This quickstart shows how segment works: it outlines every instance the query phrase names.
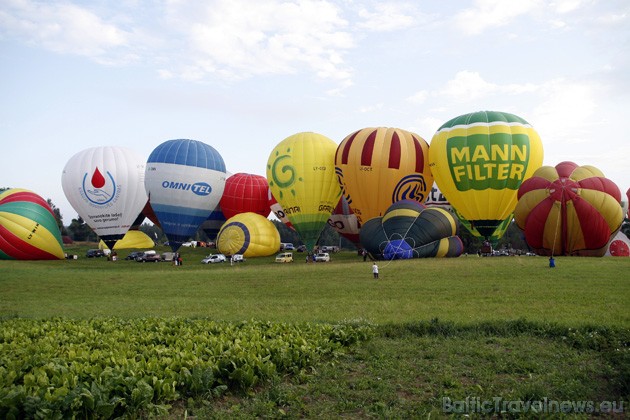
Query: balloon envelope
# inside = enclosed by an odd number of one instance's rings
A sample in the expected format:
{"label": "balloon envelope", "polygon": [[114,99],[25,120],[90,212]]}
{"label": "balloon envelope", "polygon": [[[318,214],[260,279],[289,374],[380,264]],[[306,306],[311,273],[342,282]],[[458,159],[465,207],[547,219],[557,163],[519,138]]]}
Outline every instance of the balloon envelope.
{"label": "balloon envelope", "polygon": [[[153,248],[155,245],[154,241],[145,233],[141,231],[137,230],[129,230],[121,240],[117,241],[113,248],[114,250],[129,249],[149,248]],[[103,241],[100,243],[104,245]]]}
{"label": "balloon envelope", "polygon": [[341,235],[357,246],[359,246],[360,242],[359,231],[360,233],[360,225],[356,216],[350,207],[346,197],[342,195],[338,203],[328,221],[328,224],[336,230]]}
{"label": "balloon envelope", "polygon": [[335,158],[336,171],[345,196],[360,225],[371,218],[383,215],[390,205],[400,200],[410,200],[424,203],[434,181],[428,164],[429,147],[426,141],[416,134],[397,128],[371,127],[359,130],[346,137],[338,146]]}
{"label": "balloon envelope", "polygon": [[145,162],[139,155],[130,149],[121,147],[103,146],[84,150],[71,157],[64,168],[62,176],[62,186],[67,199],[78,214],[107,245],[111,249],[117,241],[122,238],[132,225],[148,201],[144,186]]}
{"label": "balloon envelope", "polygon": [[619,230],[623,221],[623,213],[621,205],[621,194],[617,186],[611,181],[605,178],[602,172],[591,166],[579,166],[572,162],[562,162],[555,167],[545,166],[537,170],[532,178],[525,181],[518,190],[518,203],[514,214],[516,223],[525,233],[526,243],[540,255],[562,255],[603,256],[610,238]]}
{"label": "balloon envelope", "polygon": [[489,238],[497,227],[513,213],[517,200],[517,191],[522,182],[531,176],[535,170],[542,165],[543,157],[542,143],[537,133],[528,122],[512,114],[501,112],[482,111],[460,116],[449,121],[440,127],[433,137],[429,151],[431,170],[440,189],[452,206],[484,237]]}
{"label": "balloon envelope", "polygon": [[222,157],[214,148],[202,142],[188,139],[168,140],[155,148],[148,158],[145,179],[146,192],[149,194],[151,205],[169,242],[171,249],[175,251],[192,236],[217,206],[224,190],[226,177],[225,165]]}
{"label": "balloon envelope", "polygon": [[417,202],[408,200],[402,200],[391,205],[382,217],[373,218],[364,223],[360,232],[361,245],[375,258],[388,260],[398,259],[437,257],[458,257],[463,251],[463,245],[460,239],[456,234],[456,225],[455,220],[451,214],[445,210],[438,208],[429,208]]}
{"label": "balloon envelope", "polygon": [[337,146],[333,141],[320,134],[307,132],[293,135],[280,142],[270,154],[267,165],[267,178],[271,192],[283,209],[286,215],[308,250],[312,251],[326,223],[338,201],[341,194],[341,190],[335,175],[334,158]]}
{"label": "balloon envelope", "polygon": [[242,254],[246,257],[268,256],[277,252],[280,248],[280,235],[274,224],[265,217],[253,212],[241,213],[227,220],[221,229],[217,237],[217,247],[220,252],[227,255]]}
{"label": "balloon envelope", "polygon": [[269,188],[265,177],[258,175],[243,173],[237,173],[227,178],[224,191],[220,201],[220,205],[224,215],[228,219],[240,213],[251,212],[259,214],[264,217],[268,216],[270,212],[268,201],[268,192]]}
{"label": "balloon envelope", "polygon": [[54,215],[47,203],[42,197],[31,191],[23,189],[10,189],[0,193],[0,260],[16,259],[21,260],[39,260],[64,259],[63,244],[60,232]]}

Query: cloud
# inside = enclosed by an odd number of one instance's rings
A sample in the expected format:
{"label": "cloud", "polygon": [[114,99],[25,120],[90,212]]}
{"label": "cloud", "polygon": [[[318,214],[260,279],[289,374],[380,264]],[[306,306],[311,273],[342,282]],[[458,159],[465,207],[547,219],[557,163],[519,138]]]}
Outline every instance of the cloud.
{"label": "cloud", "polygon": [[507,94],[509,95],[533,92],[540,88],[533,84],[509,84],[501,85],[485,81],[479,73],[465,70],[457,73],[454,78],[448,81],[443,89],[433,93],[434,96],[445,96],[450,98],[459,102],[466,102],[475,101],[488,96],[500,94],[503,95]]}
{"label": "cloud", "polygon": [[358,12],[358,17],[363,20],[357,24],[357,27],[376,32],[381,32],[405,29],[418,24],[423,19],[419,19],[420,14],[414,5],[405,3],[396,3],[380,2],[375,4],[373,10],[369,10],[365,8],[361,8]]}
{"label": "cloud", "polygon": [[345,30],[347,23],[341,16],[341,10],[331,2],[306,0],[294,3],[277,1],[253,2],[242,0],[220,0],[203,6],[197,5],[194,11],[178,2],[171,3],[167,12],[171,30],[179,27],[178,37],[185,39],[184,44],[189,63],[199,68],[201,78],[206,74],[217,74],[229,79],[241,79],[256,75],[283,74],[293,74],[305,69],[312,71],[318,78],[332,80],[347,86],[353,71],[345,62],[344,53],[355,46],[350,33]]}
{"label": "cloud", "polygon": [[519,16],[528,14],[539,9],[543,2],[540,0],[523,0],[515,1],[493,0],[475,0],[474,7],[463,10],[455,16],[455,25],[466,34],[471,35],[477,35],[490,28],[497,27],[506,26]]}
{"label": "cloud", "polygon": [[[123,49],[129,45],[131,34],[104,20],[88,9],[67,3],[50,4],[27,1],[9,1],[4,4],[0,14],[0,26],[3,32],[26,42],[57,53],[79,55],[89,57],[100,62],[109,63],[116,61],[109,55],[112,49]],[[127,52],[120,54],[120,59],[129,60],[134,55]]]}

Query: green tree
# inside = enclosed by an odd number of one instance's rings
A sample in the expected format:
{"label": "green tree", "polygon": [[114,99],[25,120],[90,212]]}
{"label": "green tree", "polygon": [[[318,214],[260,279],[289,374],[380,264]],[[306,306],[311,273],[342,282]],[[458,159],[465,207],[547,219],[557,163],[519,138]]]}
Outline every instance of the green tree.
{"label": "green tree", "polygon": [[51,209],[52,210],[56,220],[58,226],[62,236],[64,236],[68,235],[68,233],[64,225],[63,224],[62,216],[60,210],[54,204],[50,198],[49,197],[46,201],[48,205]]}
{"label": "green tree", "polygon": [[71,224],[68,226],[67,230],[71,237],[75,241],[87,241],[96,242],[98,239],[97,235],[91,229],[84,221],[79,215],[78,218],[72,220]]}

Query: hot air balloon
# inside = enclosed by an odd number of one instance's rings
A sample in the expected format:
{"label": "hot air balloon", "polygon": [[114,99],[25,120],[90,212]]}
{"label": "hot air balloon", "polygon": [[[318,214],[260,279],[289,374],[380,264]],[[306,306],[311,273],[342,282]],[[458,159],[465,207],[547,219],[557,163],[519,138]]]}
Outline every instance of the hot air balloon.
{"label": "hot air balloon", "polygon": [[591,166],[579,166],[572,162],[562,162],[554,167],[546,166],[539,168],[530,179],[526,180],[518,190],[518,203],[514,214],[516,223],[525,233],[525,241],[540,255],[604,256],[609,241],[619,229],[623,221],[620,190],[613,182],[605,178],[601,171]]}
{"label": "hot air balloon", "polygon": [[220,252],[228,255],[241,254],[247,257],[269,256],[275,254],[280,248],[280,235],[274,224],[265,217],[253,212],[247,212],[238,214],[227,220],[221,229],[217,237],[217,247]]}
{"label": "hot air balloon", "polygon": [[435,134],[431,142],[429,156],[431,170],[440,189],[453,207],[485,238],[490,238],[498,226],[513,213],[517,200],[517,191],[522,182],[531,176],[535,170],[542,165],[543,157],[542,143],[538,135],[528,122],[517,116],[502,112],[483,111],[460,116],[444,123]]}
{"label": "hot air balloon", "polygon": [[428,155],[429,147],[426,141],[416,134],[401,129],[380,127],[378,128],[364,128],[349,135],[338,146],[335,158],[336,171],[345,196],[359,223],[363,223],[371,218],[383,215],[390,205],[400,200],[412,200],[423,204],[434,182],[428,164]]}
{"label": "hot air balloon", "polygon": [[282,207],[277,201],[269,188],[268,193],[268,204],[270,209],[279,220],[285,225],[291,229],[294,230],[293,226],[287,216],[286,213]]}
{"label": "hot air balloon", "polygon": [[[117,241],[113,249],[114,250],[128,249],[151,248],[155,246],[154,241],[145,233],[139,230],[129,230],[124,236],[121,240]],[[102,240],[98,247],[102,249],[105,244]]]}
{"label": "hot air balloon", "polygon": [[139,155],[130,149],[121,147],[103,146],[84,150],[71,157],[64,168],[62,176],[62,186],[67,199],[79,215],[106,244],[112,250],[117,240],[122,239],[132,225],[148,201],[144,186],[145,162]]}
{"label": "hot air balloon", "polygon": [[208,217],[200,226],[200,227],[208,237],[210,240],[214,241],[216,238],[221,228],[227,219],[223,213],[220,205],[217,205]]}
{"label": "hot air balloon", "polygon": [[623,232],[619,231],[612,239],[608,245],[608,248],[604,256],[626,257],[630,257],[630,240]]}
{"label": "hot air balloon", "polygon": [[23,189],[10,189],[0,193],[0,260],[41,260],[64,259],[63,245],[61,235],[54,215],[47,203],[42,197],[31,191]]}
{"label": "hot air balloon", "polygon": [[429,191],[426,201],[423,203],[428,207],[437,207],[442,208],[446,210],[453,210],[450,204],[446,198],[442,193],[436,183],[434,182],[430,192]]}
{"label": "hot air balloon", "polygon": [[456,234],[456,226],[455,219],[448,211],[438,208],[429,208],[415,201],[407,200],[401,200],[391,205],[382,217],[373,218],[364,223],[360,232],[361,243],[364,247],[374,258],[387,260],[434,257],[458,257],[463,251],[463,245],[460,239]]}
{"label": "hot air balloon", "polygon": [[335,175],[334,157],[337,146],[332,140],[320,134],[308,132],[293,135],[280,142],[271,153],[267,165],[267,178],[271,192],[283,209],[291,223],[309,252],[312,252],[321,232],[337,203],[341,194],[341,190]]}
{"label": "hot air balloon", "polygon": [[513,214],[511,214],[503,221],[498,225],[490,237],[486,237],[479,232],[471,223],[462,216],[455,210],[453,210],[455,214],[464,228],[468,230],[473,236],[482,240],[488,241],[492,246],[496,246],[499,240],[505,233],[509,227],[513,219]]}
{"label": "hot air balloon", "polygon": [[265,177],[258,175],[243,173],[237,173],[227,178],[223,195],[220,201],[220,205],[224,215],[228,219],[240,213],[251,212],[259,214],[264,217],[268,216],[270,212],[268,201],[268,192],[269,188]]}
{"label": "hot air balloon", "polygon": [[187,139],[177,139],[164,142],[155,148],[149,156],[146,167],[145,186],[152,207],[169,242],[169,246],[175,252],[192,236],[218,205],[225,186],[226,172],[224,161],[220,154],[212,147],[200,141]]}
{"label": "hot air balloon", "polygon": [[342,195],[336,207],[328,220],[328,224],[336,230],[340,234],[358,247],[360,244],[359,231],[360,233],[360,225],[355,214],[350,207],[345,196]]}

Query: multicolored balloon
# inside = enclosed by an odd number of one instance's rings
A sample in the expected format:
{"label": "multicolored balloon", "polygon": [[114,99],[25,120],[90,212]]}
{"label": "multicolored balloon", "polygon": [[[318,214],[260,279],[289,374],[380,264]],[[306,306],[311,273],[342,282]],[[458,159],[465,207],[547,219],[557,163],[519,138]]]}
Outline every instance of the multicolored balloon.
{"label": "multicolored balloon", "polygon": [[259,214],[264,217],[268,216],[270,212],[268,201],[268,191],[269,189],[266,177],[258,175],[245,173],[237,173],[227,178],[223,195],[220,201],[220,205],[224,215],[228,219],[240,213],[251,212]]}
{"label": "multicolored balloon", "polygon": [[286,215],[286,213],[282,207],[277,201],[269,188],[268,193],[268,204],[271,211],[282,223],[291,229],[294,230],[293,226],[290,221]]}
{"label": "multicolored balloon", "polygon": [[225,186],[226,172],[224,161],[220,154],[212,147],[200,141],[187,139],[168,140],[157,146],[149,156],[146,167],[145,186],[152,207],[164,232],[169,240],[169,245],[174,252],[196,232],[200,226],[210,215],[219,203]]}
{"label": "multicolored balloon", "polygon": [[360,239],[359,235],[360,229],[360,225],[356,216],[350,207],[346,197],[342,195],[336,207],[328,220],[328,224],[336,230],[340,234],[358,247],[360,246]]}
{"label": "multicolored balloon", "polygon": [[343,189],[343,192],[360,225],[373,217],[382,216],[391,204],[401,200],[412,200],[423,204],[434,182],[428,165],[429,149],[428,143],[418,135],[402,129],[381,127],[375,128],[370,127],[359,130],[347,136],[338,146],[335,157],[336,170],[339,182]]}
{"label": "multicolored balloon", "polygon": [[518,190],[518,203],[514,214],[516,223],[525,233],[525,241],[540,255],[558,255],[601,256],[605,254],[609,241],[620,228],[624,218],[621,203],[621,194],[619,188],[598,169],[591,166],[579,166],[572,162],[562,162],[554,167],[546,166],[539,168],[530,179],[526,180]]}
{"label": "multicolored balloon", "polygon": [[429,208],[415,201],[407,200],[401,200],[391,205],[382,217],[373,218],[364,223],[360,232],[361,243],[372,257],[385,260],[436,257],[458,257],[463,251],[463,244],[461,240],[456,234],[457,226],[453,217],[448,211],[438,208]]}
{"label": "multicolored balloon", "polygon": [[453,207],[485,238],[490,238],[499,225],[513,212],[517,202],[517,191],[523,181],[528,178],[542,165],[543,159],[542,143],[537,133],[527,121],[512,114],[501,112],[481,111],[456,117],[442,125],[432,138],[429,154],[431,170],[440,189]]}
{"label": "multicolored balloon", "polygon": [[72,156],[65,166],[62,175],[62,186],[67,199],[78,214],[107,245],[111,250],[117,241],[122,239],[143,209],[148,200],[144,185],[145,162],[138,154],[128,148],[108,146],[86,149]]}
{"label": "multicolored balloon", "polygon": [[227,220],[221,229],[217,237],[217,247],[220,252],[228,255],[241,254],[247,257],[267,256],[276,253],[280,248],[280,235],[274,224],[265,217],[253,212],[240,213]]}
{"label": "multicolored balloon", "polygon": [[267,165],[267,178],[271,192],[283,209],[291,223],[309,252],[313,251],[315,245],[327,221],[338,202],[341,192],[335,173],[334,157],[337,146],[332,140],[320,134],[309,132],[294,134],[280,142],[270,154]]}
{"label": "multicolored balloon", "polygon": [[59,228],[52,210],[42,197],[31,191],[23,189],[10,189],[0,193],[0,260],[41,260],[64,259],[63,244]]}
{"label": "multicolored balloon", "polygon": [[619,231],[613,238],[610,242],[606,251],[605,256],[626,257],[630,257],[630,240],[623,232]]}

